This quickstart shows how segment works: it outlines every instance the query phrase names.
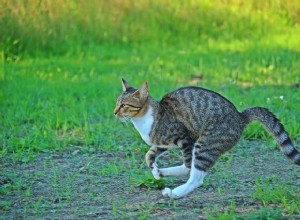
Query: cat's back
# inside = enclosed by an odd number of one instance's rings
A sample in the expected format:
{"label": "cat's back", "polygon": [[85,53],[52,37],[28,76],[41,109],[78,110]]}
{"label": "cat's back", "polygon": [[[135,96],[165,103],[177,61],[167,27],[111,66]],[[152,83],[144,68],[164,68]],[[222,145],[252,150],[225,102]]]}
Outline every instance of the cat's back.
{"label": "cat's back", "polygon": [[236,110],[235,106],[227,99],[221,95],[217,93],[210,90],[205,89],[198,87],[182,87],[164,96],[160,103],[164,105],[178,109],[178,108],[187,110],[193,108],[200,110],[204,110],[205,109],[210,110],[214,112],[223,112],[227,109]]}
{"label": "cat's back", "polygon": [[243,122],[240,114],[232,103],[224,97],[217,93],[209,90],[197,87],[182,87],[164,96],[160,103],[162,114],[168,114],[175,118],[186,126],[190,131],[196,135],[200,131],[212,125],[224,125],[224,128],[229,126],[242,127]]}

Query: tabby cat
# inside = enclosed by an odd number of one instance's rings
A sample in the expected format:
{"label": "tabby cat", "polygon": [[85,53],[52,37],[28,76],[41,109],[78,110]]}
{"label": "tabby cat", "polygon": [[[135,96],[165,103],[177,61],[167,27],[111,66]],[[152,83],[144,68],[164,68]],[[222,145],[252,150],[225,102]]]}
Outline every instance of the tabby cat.
{"label": "tabby cat", "polygon": [[[165,176],[189,175],[188,181],[184,184],[173,189],[165,188],[162,192],[163,196],[174,198],[180,198],[185,196],[201,185],[206,174],[209,168],[211,168],[222,154],[232,148],[239,140],[246,125],[255,120],[260,121],[277,142],[284,154],[292,160],[295,164],[300,165],[300,155],[299,150],[295,149],[288,134],[277,118],[267,108],[256,107],[250,108],[240,113],[231,102],[219,94],[202,88],[194,87],[184,87],[174,91],[164,96],[159,102],[152,99],[148,92],[148,85],[146,81],[139,90],[135,89],[122,79],[123,92],[117,100],[116,107],[114,113],[118,118],[130,120],[145,142],[151,147],[145,157],[147,165],[151,168],[154,178],[158,179]],[[158,168],[156,162],[159,155],[175,146],[179,147],[183,155],[184,161],[183,165],[174,167],[164,168]]]}

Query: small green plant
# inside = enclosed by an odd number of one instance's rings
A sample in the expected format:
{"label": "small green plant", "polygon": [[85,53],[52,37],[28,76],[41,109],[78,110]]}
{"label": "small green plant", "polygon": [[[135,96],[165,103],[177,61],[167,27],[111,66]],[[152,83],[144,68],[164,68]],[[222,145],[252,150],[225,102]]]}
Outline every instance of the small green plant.
{"label": "small green plant", "polygon": [[98,175],[103,176],[111,175],[114,176],[120,175],[123,171],[124,173],[126,169],[125,170],[124,164],[120,163],[120,161],[115,161],[107,163],[105,167],[101,168],[101,169],[96,171]]}
{"label": "small green plant", "polygon": [[12,208],[12,202],[8,201],[0,201],[0,212],[3,211],[7,211]]}
{"label": "small green plant", "polygon": [[34,213],[38,214],[39,212],[40,214],[40,209],[42,205],[43,196],[39,197],[41,198],[37,198],[39,199],[33,204],[34,208]]}
{"label": "small green plant", "polygon": [[232,162],[234,157],[234,155],[233,154],[227,153],[223,155],[222,155],[218,161],[220,161],[225,162],[228,167]]}
{"label": "small green plant", "polygon": [[147,173],[143,174],[145,175],[138,174],[131,178],[130,180],[133,184],[134,185],[138,187],[147,188],[157,189],[161,189],[165,188],[165,181],[164,179],[160,179],[158,180],[154,179],[152,175]]}
{"label": "small green plant", "polygon": [[236,213],[236,204],[233,200],[232,202],[231,200],[229,208],[223,212],[221,212],[219,211],[212,216],[213,215],[209,215],[208,218],[210,220],[236,220],[240,219]]}
{"label": "small green plant", "polygon": [[275,220],[282,219],[284,217],[280,209],[276,208],[262,208],[254,212],[252,212],[248,214],[241,215],[241,219],[245,219],[245,220],[249,219],[266,220]]}
{"label": "small green plant", "polygon": [[[150,214],[153,210],[154,208],[152,204],[145,205],[141,205],[133,206],[126,201],[124,200],[120,200],[122,201],[113,201],[112,206],[112,213],[114,217],[114,219],[135,219],[142,220],[149,219]],[[134,215],[130,213],[132,209],[134,209],[138,212],[134,214]]]}

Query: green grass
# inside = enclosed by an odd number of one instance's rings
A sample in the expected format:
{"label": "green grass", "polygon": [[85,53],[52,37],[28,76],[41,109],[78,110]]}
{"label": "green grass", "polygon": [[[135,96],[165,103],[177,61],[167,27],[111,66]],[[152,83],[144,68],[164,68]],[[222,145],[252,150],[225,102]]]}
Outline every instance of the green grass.
{"label": "green grass", "polygon": [[[271,49],[266,51],[262,54],[252,49],[243,53],[237,54],[230,52],[220,53],[219,49],[214,49],[207,47],[198,48],[191,44],[167,47],[161,52],[159,47],[150,45],[132,47],[115,47],[110,56],[106,56],[110,47],[101,47],[97,52],[79,58],[75,57],[32,58],[18,61],[6,61],[4,65],[4,78],[1,82],[1,112],[2,122],[1,155],[8,153],[14,153],[17,159],[25,162],[34,158],[32,152],[45,152],[55,149],[64,149],[70,146],[94,146],[94,150],[115,150],[112,146],[129,145],[136,142],[141,143],[140,139],[136,132],[128,126],[123,126],[112,114],[116,98],[121,92],[120,78],[124,77],[132,84],[138,88],[145,80],[149,82],[150,93],[154,98],[159,99],[166,93],[182,86],[191,85],[197,85],[212,89],[222,94],[232,101],[240,111],[250,106],[263,106],[268,108],[279,117],[294,140],[299,140],[300,133],[299,118],[300,101],[298,62],[299,55],[289,50]],[[262,127],[257,125],[251,125],[245,133],[245,138],[267,138],[268,136]],[[267,68],[266,72],[259,73],[258,69]],[[153,56],[154,52],[160,56]]]}
{"label": "green grass", "polygon": [[[256,189],[253,195],[253,198],[258,200],[262,202],[263,206],[267,207],[271,204],[274,204],[281,207],[285,212],[289,215],[296,213],[300,214],[300,196],[292,190],[292,188],[288,186],[288,183],[284,182],[284,183],[279,181],[275,179],[268,179],[263,181],[257,180],[256,183]],[[275,182],[276,185],[270,186],[270,182]]]}
{"label": "green grass", "polygon": [[[137,45],[133,47],[115,46],[113,51],[108,46],[101,46],[94,51],[81,57],[66,56],[46,58],[30,58],[13,61],[6,60],[4,64],[4,76],[1,82],[1,128],[0,151],[1,159],[11,155],[15,162],[29,163],[37,157],[40,152],[44,153],[75,148],[87,153],[116,152],[125,152],[133,163],[138,164],[144,163],[140,157],[137,162],[132,155],[145,153],[147,149],[136,131],[129,125],[124,125],[112,115],[116,98],[121,91],[121,77],[125,77],[129,82],[138,87],[146,80],[149,82],[150,93],[157,99],[161,98],[164,94],[184,85],[197,85],[212,89],[224,95],[234,103],[239,110],[258,105],[269,108],[279,117],[294,140],[299,141],[300,128],[299,71],[298,55],[291,50],[284,50],[276,48],[267,48],[263,53],[252,48],[242,53],[232,51],[226,52],[219,49],[221,42],[216,42],[213,48],[207,45],[199,47],[194,44],[167,46],[162,50],[157,46],[152,44]],[[111,162],[101,169],[91,166],[87,162],[79,172],[91,172],[101,176],[115,177],[125,172],[132,176],[128,179],[133,187],[159,189],[165,185],[170,186],[172,182],[155,181],[150,177],[150,173],[145,171],[138,172],[137,167],[130,164]],[[262,219],[274,219],[282,217],[282,213],[287,216],[295,216],[297,204],[295,200],[289,201],[282,197],[278,203],[278,207],[275,211],[267,205],[261,205],[265,208],[250,212],[244,219],[256,216]],[[52,181],[59,201],[73,201],[71,190],[73,178],[68,175],[65,181]],[[30,205],[31,189],[30,183],[24,192],[17,189],[24,197],[28,210],[36,210],[36,216],[41,215],[40,209],[42,197],[35,199],[34,205]],[[244,133],[244,138],[257,138],[270,139],[260,124],[253,124]],[[235,209],[213,213],[211,219],[238,219],[243,218]],[[265,186],[256,199],[264,204],[274,203],[266,192],[274,188]],[[141,219],[154,212],[152,206],[139,207]],[[116,216],[127,216],[126,209],[120,204],[116,204]],[[11,202],[4,200],[0,206],[2,210],[9,210]],[[277,192],[282,196],[287,190],[281,187]],[[4,188],[1,193],[10,193],[12,189]],[[231,157],[223,159],[230,165]],[[241,49],[236,45],[232,45],[237,50]],[[262,72],[257,73],[261,68]]]}
{"label": "green grass", "polygon": [[209,216],[208,220],[239,220],[256,219],[269,220],[284,219],[284,215],[282,215],[282,213],[280,209],[268,208],[263,208],[253,212],[251,214],[245,215],[239,215],[234,211],[236,211],[235,208],[236,208],[234,203],[232,203],[232,206],[231,206],[229,211],[221,212],[217,213],[213,216]]}
{"label": "green grass", "polygon": [[222,212],[218,211],[209,217],[210,220],[219,219],[227,220],[232,219],[240,220],[249,219],[266,219],[270,220],[275,219],[283,219],[288,216],[299,217],[300,209],[299,211],[300,203],[299,204],[300,199],[299,196],[295,190],[297,190],[297,186],[292,187],[289,183],[279,180],[275,178],[271,178],[263,179],[264,178],[255,180],[255,191],[252,196],[254,200],[258,201],[262,203],[263,206],[264,207],[250,213],[239,213],[236,205],[234,201],[231,201],[230,205],[226,211]]}
{"label": "green grass", "polygon": [[87,2],[59,0],[29,1],[11,1],[5,0],[0,3],[0,40],[7,56],[12,57],[22,57],[27,54],[41,56],[47,54],[66,54],[82,53],[100,44],[126,44],[150,42],[155,43],[165,43],[192,42],[201,43],[207,41],[212,43],[216,40],[225,40],[225,48],[228,41],[242,40],[249,41],[253,39],[260,41],[262,37],[271,37],[274,32],[280,33],[296,27],[300,20],[299,12],[300,6],[297,0],[267,0],[259,3],[255,0],[244,1],[238,0],[205,0],[177,1],[163,0],[158,2],[149,0],[143,0],[103,1],[91,0]]}

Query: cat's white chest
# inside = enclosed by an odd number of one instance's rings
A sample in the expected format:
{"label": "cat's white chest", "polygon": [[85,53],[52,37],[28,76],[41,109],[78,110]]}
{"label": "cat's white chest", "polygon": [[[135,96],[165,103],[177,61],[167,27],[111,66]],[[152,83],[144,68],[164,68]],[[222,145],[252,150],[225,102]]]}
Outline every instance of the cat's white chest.
{"label": "cat's white chest", "polygon": [[139,118],[135,118],[131,119],[132,122],[135,128],[140,134],[143,140],[150,146],[151,146],[150,134],[151,130],[154,120],[153,114],[153,110],[150,106],[148,110],[146,113],[143,117]]}

